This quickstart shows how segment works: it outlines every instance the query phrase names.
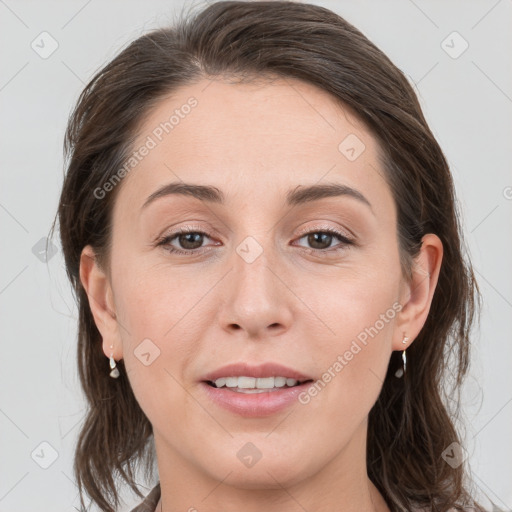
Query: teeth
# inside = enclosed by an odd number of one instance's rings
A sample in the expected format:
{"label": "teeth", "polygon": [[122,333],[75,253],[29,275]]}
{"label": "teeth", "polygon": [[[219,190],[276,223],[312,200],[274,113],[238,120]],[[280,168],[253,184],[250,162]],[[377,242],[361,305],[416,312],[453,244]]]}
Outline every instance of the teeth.
{"label": "teeth", "polygon": [[286,383],[287,379],[284,377],[274,377],[274,386],[277,387],[282,387],[286,385]]}
{"label": "teeth", "polygon": [[214,381],[215,386],[219,388],[223,387],[243,389],[257,389],[262,390],[285,387],[285,385],[289,387],[295,386],[299,381],[293,379],[280,376],[274,377],[258,378],[243,376],[231,377],[220,378]]}
{"label": "teeth", "polygon": [[236,387],[243,389],[252,389],[256,387],[256,379],[251,377],[238,377],[238,384]]}
{"label": "teeth", "polygon": [[[225,379],[225,385],[228,387],[237,387],[238,385],[238,378],[236,377],[229,377]],[[217,380],[221,380],[223,379],[219,379]],[[217,386],[220,387],[222,386]],[[217,384],[217,381],[216,382]]]}
{"label": "teeth", "polygon": [[270,389],[274,387],[275,378],[273,377],[270,377],[266,378],[257,378],[256,381],[256,385],[255,387],[259,389]]}
{"label": "teeth", "polygon": [[220,378],[216,380],[215,383],[217,387],[222,387],[226,385],[227,379],[225,378]]}

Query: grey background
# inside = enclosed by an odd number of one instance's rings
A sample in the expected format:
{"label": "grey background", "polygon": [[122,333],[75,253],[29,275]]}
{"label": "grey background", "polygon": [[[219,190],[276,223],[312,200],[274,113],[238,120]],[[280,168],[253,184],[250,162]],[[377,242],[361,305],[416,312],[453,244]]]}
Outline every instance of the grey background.
{"label": "grey background", "polygon": [[[72,454],[84,408],[76,370],[76,309],[66,277],[58,237],[54,238],[56,254],[44,263],[37,254],[42,240],[47,235],[56,210],[63,172],[62,144],[67,118],[81,90],[92,75],[127,43],[146,31],[170,23],[183,1],[26,1],[0,0],[1,75],[0,82],[1,171],[0,196],[1,261],[0,288],[1,331],[0,386],[0,512],[43,511],[69,511],[79,504],[72,472]],[[480,330],[474,334],[473,364],[464,395],[468,454],[475,484],[503,509],[512,509],[512,371],[512,345],[510,338],[512,319],[511,247],[512,243],[512,150],[512,70],[510,66],[512,1],[335,1],[311,2],[331,8],[358,27],[390,57],[415,85],[428,121],[451,165],[462,209],[465,234],[483,294],[484,306]],[[59,43],[55,52],[44,59],[30,45],[39,43],[45,30]],[[125,510],[138,501],[127,493]],[[153,483],[141,481],[141,489],[148,489]],[[454,58],[464,47],[468,43],[468,49]]]}

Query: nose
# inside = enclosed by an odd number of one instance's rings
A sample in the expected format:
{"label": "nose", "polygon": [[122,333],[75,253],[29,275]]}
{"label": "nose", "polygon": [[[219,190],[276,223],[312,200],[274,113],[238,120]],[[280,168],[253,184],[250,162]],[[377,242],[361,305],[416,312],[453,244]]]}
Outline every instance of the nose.
{"label": "nose", "polygon": [[[282,334],[289,329],[292,321],[293,294],[288,287],[285,274],[277,263],[275,258],[268,258],[269,250],[265,249],[252,261],[244,255],[243,246],[239,246],[238,251],[234,251],[232,258],[232,269],[226,277],[225,286],[219,291],[220,307],[218,311],[218,318],[221,324],[221,328],[231,334],[237,334],[242,339],[262,340]],[[250,245],[250,251],[256,251],[254,240]]]}

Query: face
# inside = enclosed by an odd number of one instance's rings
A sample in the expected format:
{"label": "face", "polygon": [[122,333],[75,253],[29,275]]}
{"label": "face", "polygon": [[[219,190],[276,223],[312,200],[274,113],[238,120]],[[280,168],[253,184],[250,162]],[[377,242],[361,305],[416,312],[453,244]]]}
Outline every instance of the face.
{"label": "face", "polygon": [[[363,464],[367,417],[380,392],[392,350],[404,337],[398,321],[405,294],[397,242],[395,205],[378,159],[376,140],[359,121],[324,92],[300,81],[278,80],[271,84],[233,84],[207,80],[183,88],[159,103],[146,118],[134,146],[141,157],[123,180],[114,206],[110,280],[112,304],[117,320],[115,358],[123,358],[135,396],[153,426],[160,465],[164,459],[215,479],[248,488],[298,482],[329,466],[335,473],[343,464]],[[198,197],[196,191],[175,188],[151,197],[156,191],[172,183],[214,187],[213,191]],[[206,382],[217,380],[235,388],[217,388]],[[107,356],[112,337],[103,343]],[[304,193],[311,186],[321,189]]]}

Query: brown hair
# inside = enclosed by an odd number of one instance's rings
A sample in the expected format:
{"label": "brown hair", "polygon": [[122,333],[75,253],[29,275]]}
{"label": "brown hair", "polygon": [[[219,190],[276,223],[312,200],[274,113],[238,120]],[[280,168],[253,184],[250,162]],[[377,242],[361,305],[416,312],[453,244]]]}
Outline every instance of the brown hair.
{"label": "brown hair", "polygon": [[[114,478],[118,473],[141,498],[132,471],[143,464],[146,477],[151,476],[154,459],[151,424],[134,397],[122,360],[117,363],[122,375],[115,381],[109,377],[108,365],[79,275],[80,254],[85,245],[92,244],[100,263],[108,270],[112,209],[119,186],[99,201],[92,192],[105,184],[129,157],[137,131],[150,109],[172,91],[205,78],[225,78],[252,81],[267,77],[298,79],[313,84],[356,113],[380,143],[382,165],[397,206],[397,226],[402,266],[407,276],[425,233],[436,233],[444,245],[444,255],[437,286],[427,321],[414,343],[409,347],[406,379],[393,376],[401,366],[400,353],[393,352],[381,393],[369,415],[367,451],[367,473],[393,510],[405,511],[419,505],[438,512],[472,502],[466,479],[466,465],[453,468],[442,459],[442,452],[454,442],[460,442],[455,423],[460,414],[459,393],[469,362],[469,334],[480,296],[469,260],[465,255],[453,184],[448,164],[424,117],[414,91],[401,71],[357,29],[327,8],[288,1],[222,1],[211,4],[193,16],[181,17],[173,27],[152,31],[131,43],[92,78],[81,94],[68,125],[64,144],[67,168],[58,209],[61,239],[67,271],[79,306],[78,368],[89,409],[78,439],[74,467],[83,506],[83,489],[102,510],[113,512],[120,502]],[[442,389],[451,383],[449,393]]]}

